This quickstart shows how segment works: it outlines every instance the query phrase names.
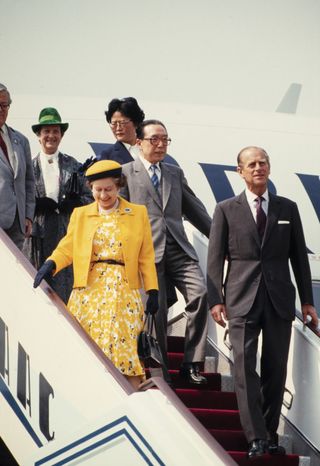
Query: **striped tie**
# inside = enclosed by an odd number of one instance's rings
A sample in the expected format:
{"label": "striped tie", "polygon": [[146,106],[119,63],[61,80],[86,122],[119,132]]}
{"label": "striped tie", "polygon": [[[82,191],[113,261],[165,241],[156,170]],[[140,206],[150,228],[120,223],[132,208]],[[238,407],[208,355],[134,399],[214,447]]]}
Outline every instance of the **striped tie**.
{"label": "striped tie", "polygon": [[153,173],[151,179],[152,183],[156,190],[157,191],[158,191],[159,185],[159,178],[156,172],[158,168],[157,165],[153,164],[150,167],[150,168]]}

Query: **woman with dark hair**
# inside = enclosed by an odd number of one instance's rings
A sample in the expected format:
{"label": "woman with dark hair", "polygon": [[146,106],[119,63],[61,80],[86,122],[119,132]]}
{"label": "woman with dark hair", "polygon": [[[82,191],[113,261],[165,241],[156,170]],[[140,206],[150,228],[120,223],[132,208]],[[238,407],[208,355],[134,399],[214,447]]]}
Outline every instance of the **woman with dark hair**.
{"label": "woman with dark hair", "polygon": [[105,159],[117,161],[121,164],[127,163],[134,160],[139,155],[139,150],[136,144],[136,128],[143,122],[145,115],[143,111],[139,106],[136,99],[132,97],[127,97],[120,99],[116,98],[111,100],[105,113],[106,119],[117,141],[115,144],[109,144],[107,148],[102,152],[99,158],[100,160]]}

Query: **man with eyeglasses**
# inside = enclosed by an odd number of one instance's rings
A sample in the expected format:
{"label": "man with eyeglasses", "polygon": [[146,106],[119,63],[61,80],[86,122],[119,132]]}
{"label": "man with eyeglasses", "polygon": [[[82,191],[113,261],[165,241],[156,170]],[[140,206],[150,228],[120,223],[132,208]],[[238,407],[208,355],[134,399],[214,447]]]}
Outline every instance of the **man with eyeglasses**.
{"label": "man with eyeglasses", "polygon": [[168,279],[182,294],[186,302],[187,323],[186,327],[184,360],[180,370],[180,375],[190,383],[195,385],[204,384],[208,381],[200,372],[199,364],[204,360],[207,329],[207,316],[208,312],[205,281],[199,266],[197,254],[187,238],[183,225],[184,215],[202,233],[209,237],[211,220],[203,204],[190,190],[181,168],[172,164],[162,163],[171,140],[163,123],[157,120],[145,120],[137,129],[137,144],[140,149],[140,156],[133,162],[123,165],[123,172],[127,179],[127,186],[121,193],[132,202],[146,205],[151,223],[159,285],[159,309],[155,317],[157,336],[163,355],[166,366],[163,371],[165,379],[170,382],[170,378],[167,367],[167,318],[168,312],[166,283]]}
{"label": "man with eyeglasses", "polygon": [[0,195],[1,199],[0,210],[0,225],[19,249],[22,249],[25,237],[29,237],[31,233],[35,204],[35,185],[31,159],[30,147],[27,138],[19,132],[7,126],[6,122],[11,102],[10,93],[5,85],[0,84]]}
{"label": "man with eyeglasses", "polygon": [[[136,129],[144,121],[145,114],[134,97],[125,97],[123,98],[115,98],[110,101],[105,112],[105,116],[108,123],[116,140],[115,144],[105,144],[105,148],[97,158],[100,160],[114,160],[121,164],[129,163],[139,157],[140,150],[137,144],[137,138]],[[169,281],[167,284],[167,298],[169,307],[176,303],[178,299],[175,289]],[[167,153],[164,158],[164,163],[171,163],[177,165],[176,160]],[[187,186],[191,195],[195,196],[192,190]]]}

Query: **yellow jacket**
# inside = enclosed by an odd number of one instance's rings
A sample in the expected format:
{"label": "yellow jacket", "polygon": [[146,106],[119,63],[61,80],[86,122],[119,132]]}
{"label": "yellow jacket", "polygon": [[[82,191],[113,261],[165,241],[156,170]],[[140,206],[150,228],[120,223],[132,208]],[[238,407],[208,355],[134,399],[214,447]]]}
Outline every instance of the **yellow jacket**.
{"label": "yellow jacket", "polygon": [[[126,276],[131,289],[138,289],[142,287],[142,282],[145,290],[158,289],[158,285],[153,244],[151,230],[146,207],[141,205],[132,204],[120,197],[120,227]],[[87,286],[87,282],[92,252],[94,234],[103,218],[98,212],[98,206],[97,201],[87,205],[73,210],[66,235],[59,243],[49,259],[54,261],[56,265],[56,273],[73,263],[74,281],[74,288]]]}

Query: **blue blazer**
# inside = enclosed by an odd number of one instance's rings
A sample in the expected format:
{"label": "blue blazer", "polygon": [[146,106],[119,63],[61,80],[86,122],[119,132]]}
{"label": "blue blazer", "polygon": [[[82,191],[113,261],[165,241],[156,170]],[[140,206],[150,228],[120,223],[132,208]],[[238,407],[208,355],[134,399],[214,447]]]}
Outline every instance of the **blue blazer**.
{"label": "blue blazer", "polygon": [[[105,144],[106,148],[97,156],[98,160],[113,160],[121,164],[121,165],[127,163],[132,162],[134,159],[126,148],[123,143],[118,141],[113,144]],[[170,163],[178,166],[178,164],[172,156],[166,154],[164,161],[166,163]]]}

